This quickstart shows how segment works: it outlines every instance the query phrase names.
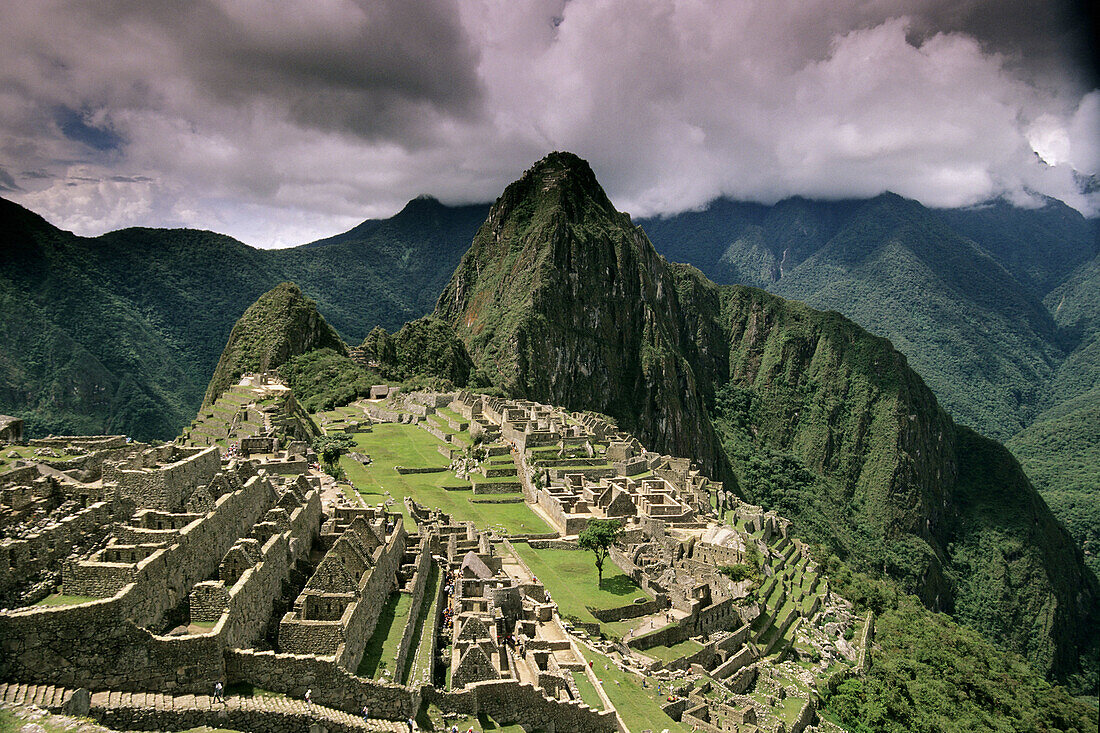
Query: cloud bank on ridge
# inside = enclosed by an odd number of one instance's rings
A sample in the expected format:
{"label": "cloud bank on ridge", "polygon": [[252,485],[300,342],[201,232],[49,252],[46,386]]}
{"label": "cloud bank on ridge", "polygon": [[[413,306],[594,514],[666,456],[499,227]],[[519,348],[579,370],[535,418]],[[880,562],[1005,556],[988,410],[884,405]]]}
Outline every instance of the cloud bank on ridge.
{"label": "cloud bank on ridge", "polygon": [[287,246],[341,231],[366,217],[391,215],[408,199],[425,191],[450,202],[489,201],[528,165],[552,149],[569,149],[589,159],[617,206],[640,216],[699,207],[718,195],[769,202],[795,194],[813,197],[870,196],[889,189],[932,206],[962,206],[1003,195],[1023,205],[1051,195],[1090,215],[1100,211],[1094,176],[1100,173],[1100,101],[1089,28],[1074,3],[1015,0],[654,0],[548,0],[520,3],[503,0],[312,0],[308,1],[220,0],[74,3],[48,0],[0,7],[0,193],[83,235],[131,225],[202,227],[222,231],[257,246]]}

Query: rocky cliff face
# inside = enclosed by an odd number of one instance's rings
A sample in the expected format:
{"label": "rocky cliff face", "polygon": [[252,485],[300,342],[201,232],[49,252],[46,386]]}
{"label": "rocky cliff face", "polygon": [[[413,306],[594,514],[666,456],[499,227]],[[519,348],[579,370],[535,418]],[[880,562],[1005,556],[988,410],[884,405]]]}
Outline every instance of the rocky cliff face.
{"label": "rocky cliff face", "polygon": [[[702,324],[684,314],[677,277],[626,215],[616,212],[586,163],[573,155],[558,152],[542,160],[506,190],[493,208],[437,303],[436,314],[452,324],[478,366],[511,395],[609,414],[656,449],[694,457],[713,474],[721,471],[721,455],[714,430],[707,417],[706,388],[715,367],[705,363],[707,355],[722,359],[725,351],[720,342],[695,342]],[[717,293],[706,293],[714,307]],[[692,287],[685,286],[685,296],[692,297]],[[684,274],[685,281],[702,277]]]}
{"label": "rocky cliff face", "polygon": [[305,297],[295,283],[284,282],[263,295],[245,311],[234,327],[207,389],[203,405],[209,406],[244,373],[273,370],[292,357],[322,348],[330,348],[342,355],[347,355],[346,346],[317,310],[316,303]]}
{"label": "rocky cliff face", "polygon": [[[667,263],[626,215],[615,211],[587,165],[573,155],[556,153],[537,163],[498,200],[436,305],[436,315],[450,321],[479,367],[511,395],[607,413],[658,450],[695,457],[705,469],[738,485],[741,493],[784,497],[783,511],[796,520],[805,537],[841,548],[853,565],[890,573],[931,608],[950,611],[1062,679],[1078,676],[1079,687],[1094,688],[1097,612],[1098,585],[1080,555],[1007,452],[996,443],[956,427],[925,384],[887,340],[873,336],[838,314],[820,312],[748,287],[714,285],[692,267]],[[738,404],[735,429],[728,413],[730,404]]]}

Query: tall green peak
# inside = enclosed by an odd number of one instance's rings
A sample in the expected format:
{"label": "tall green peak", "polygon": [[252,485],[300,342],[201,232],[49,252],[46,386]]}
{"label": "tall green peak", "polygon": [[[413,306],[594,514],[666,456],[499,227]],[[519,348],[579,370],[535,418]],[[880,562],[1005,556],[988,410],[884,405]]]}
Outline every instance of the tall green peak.
{"label": "tall green peak", "polygon": [[347,355],[347,349],[337,333],[325,320],[318,310],[316,303],[303,295],[300,288],[292,282],[283,282],[264,294],[244,312],[233,328],[206,392],[203,405],[210,405],[245,373],[274,370],[293,357],[318,349],[329,348],[341,355]]}
{"label": "tall green peak", "polygon": [[697,375],[694,364],[683,356],[699,350],[694,329],[682,320],[677,293],[682,284],[627,215],[615,211],[587,162],[570,153],[554,153],[534,164],[498,198],[437,303],[436,316],[451,324],[481,372],[511,395],[612,415],[648,443],[667,453],[695,455],[712,474],[721,474],[721,451],[706,415],[704,388],[711,379]]}
{"label": "tall green peak", "polygon": [[[952,612],[1003,646],[1022,653],[1037,667],[1082,689],[1095,689],[1099,590],[1079,551],[1003,446],[957,426],[902,352],[836,312],[825,312],[745,286],[718,286],[693,267],[669,262],[659,255],[643,231],[611,206],[588,165],[574,155],[558,153],[541,160],[503,192],[438,300],[435,316],[450,323],[480,371],[511,396],[608,414],[658,452],[693,456],[702,469],[753,501],[792,518],[802,539],[825,545],[859,569],[891,575],[933,610]],[[914,268],[945,254],[935,232],[923,232],[927,214],[918,203],[888,195],[849,205],[842,216],[818,216],[819,205],[794,201],[775,228],[789,233],[792,246],[808,262],[828,248],[830,266],[842,271],[876,261],[902,233],[922,232],[907,239]],[[1006,277],[991,262],[990,277]]]}

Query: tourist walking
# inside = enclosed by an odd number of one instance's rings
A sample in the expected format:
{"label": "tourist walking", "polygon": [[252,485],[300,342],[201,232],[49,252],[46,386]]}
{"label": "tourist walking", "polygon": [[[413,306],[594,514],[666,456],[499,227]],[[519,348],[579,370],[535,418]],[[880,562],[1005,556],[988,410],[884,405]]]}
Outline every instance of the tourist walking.
{"label": "tourist walking", "polygon": [[412,717],[408,717],[406,722],[408,729],[408,733],[414,733],[415,729],[415,723]]}
{"label": "tourist walking", "polygon": [[312,704],[312,692],[311,688],[307,688],[306,693],[305,691],[304,699],[307,704]]}
{"label": "tourist walking", "polygon": [[365,704],[362,708],[362,715],[364,722],[369,722],[369,713],[368,708]]}
{"label": "tourist walking", "polygon": [[220,680],[215,682],[214,689],[214,693],[212,699],[212,703],[220,702],[224,704],[225,702],[223,691],[224,689],[223,684]]}

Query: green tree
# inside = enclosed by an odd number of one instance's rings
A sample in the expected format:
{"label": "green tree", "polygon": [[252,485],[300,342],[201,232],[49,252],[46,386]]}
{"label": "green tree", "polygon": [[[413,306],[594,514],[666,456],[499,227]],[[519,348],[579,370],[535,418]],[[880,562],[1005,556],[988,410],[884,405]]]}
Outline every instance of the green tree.
{"label": "green tree", "polygon": [[338,477],[339,469],[338,463],[340,456],[348,452],[354,445],[354,440],[351,435],[344,434],[340,435],[326,435],[319,438],[312,445],[320,457],[325,471],[334,477]]}
{"label": "green tree", "polygon": [[595,556],[595,562],[598,572],[600,586],[602,586],[602,571],[604,561],[609,553],[610,548],[620,539],[623,533],[623,524],[620,520],[591,519],[578,536],[578,545],[583,549],[592,551]]}

